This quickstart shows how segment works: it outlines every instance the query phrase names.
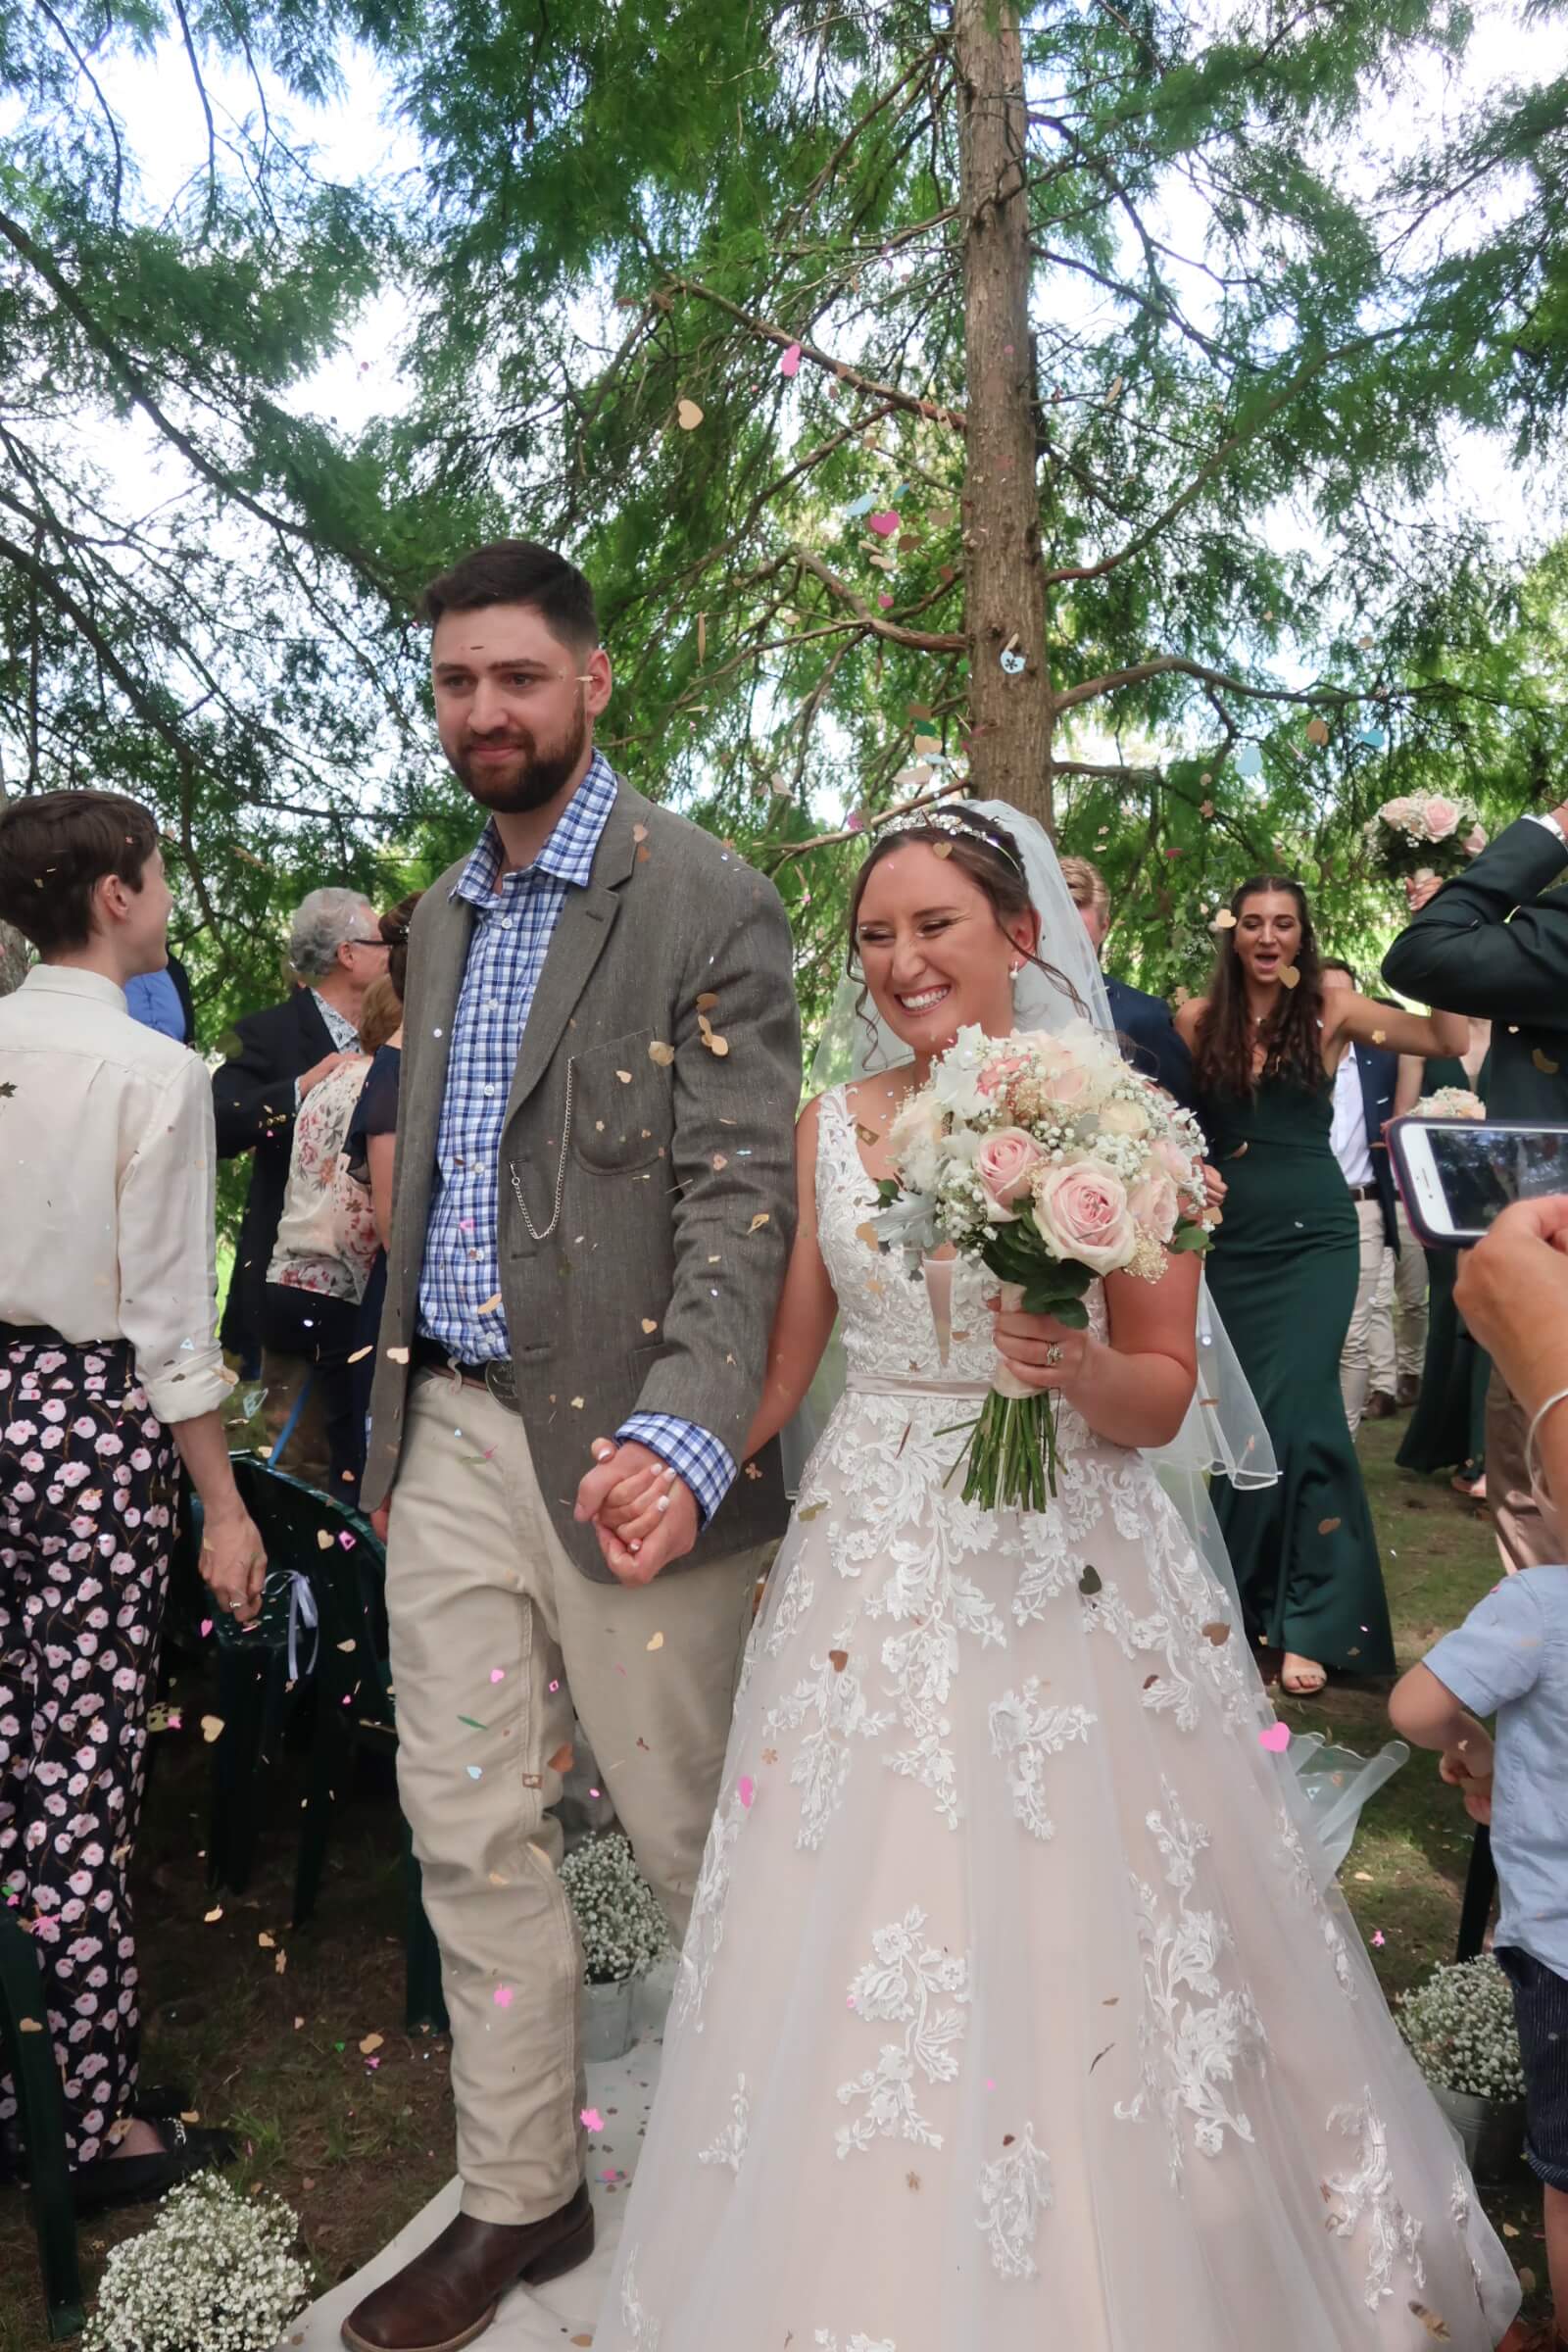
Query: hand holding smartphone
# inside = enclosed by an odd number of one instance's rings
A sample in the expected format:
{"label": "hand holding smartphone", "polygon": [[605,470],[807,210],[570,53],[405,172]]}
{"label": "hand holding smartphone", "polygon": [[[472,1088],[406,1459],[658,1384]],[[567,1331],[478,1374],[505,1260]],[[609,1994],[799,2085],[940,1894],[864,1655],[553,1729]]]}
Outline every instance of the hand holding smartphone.
{"label": "hand holding smartphone", "polygon": [[1501,1211],[1516,1200],[1568,1193],[1568,1124],[1539,1125],[1411,1116],[1395,1120],[1386,1131],[1396,1179],[1412,1228],[1424,1245],[1458,1248],[1479,1241]]}

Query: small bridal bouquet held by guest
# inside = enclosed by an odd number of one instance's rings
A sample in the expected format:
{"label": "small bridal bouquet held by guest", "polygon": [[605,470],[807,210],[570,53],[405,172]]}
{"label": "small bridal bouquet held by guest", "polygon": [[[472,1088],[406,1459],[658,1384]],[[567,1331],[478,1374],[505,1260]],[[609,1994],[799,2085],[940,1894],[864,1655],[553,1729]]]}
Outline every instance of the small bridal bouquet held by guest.
{"label": "small bridal bouquet held by guest", "polygon": [[[1203,1250],[1210,1240],[1200,1171],[1204,1146],[1196,1120],[1123,1061],[1113,1040],[1080,1021],[1059,1032],[990,1037],[977,1026],[964,1028],[933,1067],[929,1083],[905,1103],[889,1132],[896,1176],[880,1183],[882,1206],[872,1222],[882,1249],[903,1250],[913,1273],[945,1243],[998,1276],[1004,1307],[1051,1315],[1071,1331],[1089,1327],[1085,1295],[1094,1280],[1116,1271],[1157,1282],[1171,1250]],[[970,1438],[963,1496],[985,1506],[1042,1510],[1056,1492],[1056,1403],[1054,1394],[1026,1388],[1001,1363]]]}
{"label": "small bridal bouquet held by guest", "polygon": [[1436,1119],[1467,1119],[1481,1122],[1486,1120],[1486,1106],[1476,1094],[1465,1088],[1447,1086],[1422,1097],[1413,1106],[1411,1116]]}
{"label": "small bridal bouquet held by guest", "polygon": [[1388,880],[1446,878],[1456,873],[1487,846],[1488,835],[1474,808],[1441,795],[1400,796],[1384,803],[1363,830],[1375,873]]}

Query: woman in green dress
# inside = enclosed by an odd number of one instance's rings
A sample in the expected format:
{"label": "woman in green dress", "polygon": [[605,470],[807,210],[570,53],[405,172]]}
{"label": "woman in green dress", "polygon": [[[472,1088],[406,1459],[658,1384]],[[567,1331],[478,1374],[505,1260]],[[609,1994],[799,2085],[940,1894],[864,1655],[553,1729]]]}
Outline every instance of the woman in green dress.
{"label": "woman in green dress", "polygon": [[1347,988],[1325,998],[1306,897],[1295,880],[1260,875],[1244,883],[1216,921],[1220,947],[1206,996],[1182,1007],[1177,1025],[1191,1047],[1211,1157],[1227,1184],[1223,1222],[1208,1260],[1210,1286],[1273,1441],[1281,1477],[1272,1488],[1214,1495],[1253,1641],[1282,1653],[1281,1686],[1298,1698],[1322,1690],[1329,1667],[1365,1675],[1391,1674],[1396,1663],[1375,1532],[1345,1412],[1338,1370],[1358,1286],[1359,1244],[1354,1202],[1330,1147],[1334,1073],[1353,1040],[1428,1056],[1460,1051],[1467,1029],[1457,1016],[1393,1010]]}
{"label": "woman in green dress", "polygon": [[[1454,1490],[1477,1501],[1485,1498],[1485,1402],[1492,1360],[1468,1333],[1453,1298],[1459,1252],[1452,1249],[1428,1249],[1430,1313],[1421,1394],[1396,1459],[1400,1468],[1427,1474],[1447,1470]],[[1484,1097],[1484,1066],[1490,1041],[1490,1022],[1470,1020],[1470,1046],[1462,1059],[1401,1059],[1396,1112],[1407,1114],[1418,1101],[1444,1088],[1465,1089]]]}

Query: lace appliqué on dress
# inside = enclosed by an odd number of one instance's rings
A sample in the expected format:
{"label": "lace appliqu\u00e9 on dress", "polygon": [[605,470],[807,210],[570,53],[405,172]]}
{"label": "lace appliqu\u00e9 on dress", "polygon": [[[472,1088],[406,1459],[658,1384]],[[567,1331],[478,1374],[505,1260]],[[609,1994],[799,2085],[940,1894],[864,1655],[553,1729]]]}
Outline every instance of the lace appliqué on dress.
{"label": "lace appliqu\u00e9 on dress", "polygon": [[990,1706],[991,1750],[999,1759],[1010,1760],[1009,1787],[1014,1816],[1037,1838],[1045,1841],[1054,1837],[1054,1827],[1044,1802],[1047,1756],[1059,1753],[1071,1740],[1087,1740],[1090,1729],[1099,1719],[1082,1706],[1040,1706],[1040,1678],[1032,1676],[1025,1681],[1021,1692],[1009,1690]]}
{"label": "lace appliqu\u00e9 on dress", "polygon": [[737,2077],[737,2088],[731,2095],[732,2120],[719,2133],[711,2145],[700,2153],[699,2161],[706,2165],[722,2165],[738,2175],[748,2147],[750,2116],[750,2104],[743,2073]]}
{"label": "lace appliqu\u00e9 on dress", "polygon": [[629,2257],[622,2277],[619,2307],[621,2321],[635,2352],[659,2352],[661,2329],[660,2323],[649,2316],[641,2304],[635,2277],[639,2251],[638,2247]]}
{"label": "lace appliqu\u00e9 on dress", "polygon": [[1250,1994],[1243,1988],[1222,1991],[1217,1967],[1230,1938],[1213,1913],[1189,1906],[1186,1899],[1196,1884],[1199,1854],[1210,1843],[1204,1826],[1188,1822],[1172,1784],[1162,1782],[1165,1814],[1151,1812],[1146,1823],[1166,1860],[1166,1880],[1179,1896],[1175,1909],[1165,1909],[1156,1890],[1133,1874],[1145,1958],[1146,2005],[1139,2029],[1145,2085],[1132,2102],[1114,2109],[1120,2120],[1138,2120],[1151,2100],[1159,2105],[1167,2125],[1172,2183],[1179,2184],[1185,2162],[1179,2117],[1183,2108],[1194,2117],[1193,2142],[1204,2155],[1218,2156],[1227,2131],[1251,2143],[1253,2131],[1247,2114],[1227,2103],[1222,2086],[1234,2082],[1239,2065],[1267,2046],[1263,2027]]}
{"label": "lace appliqu\u00e9 on dress", "polygon": [[[847,2340],[843,2352],[898,2352],[894,2339],[888,2338],[873,2340],[858,2331]],[[813,2343],[824,2352],[839,2352],[837,2332],[818,2328],[814,2333]]]}
{"label": "lace appliqu\u00e9 on dress", "polygon": [[874,1960],[859,1971],[850,1986],[849,2004],[865,2024],[892,2022],[906,2027],[901,2041],[884,2042],[876,2067],[838,2086],[837,2097],[844,2106],[863,2100],[863,2110],[834,2134],[839,2159],[869,2147],[878,2135],[907,2139],[939,2149],[943,2134],[933,2130],[916,2105],[917,2075],[932,2083],[954,2082],[959,2069],[953,2047],[967,2030],[962,2008],[970,1999],[969,1962],[923,1942],[926,1914],[916,1905],[902,1920],[872,1934]]}
{"label": "lace appliqu\u00e9 on dress", "polygon": [[1420,2254],[1421,2225],[1406,2213],[1395,2193],[1386,2128],[1374,2109],[1369,2089],[1359,2104],[1339,2106],[1329,2115],[1328,2128],[1359,2140],[1359,2166],[1354,2172],[1328,2178],[1321,2186],[1329,2211],[1327,2226],[1332,2234],[1348,2238],[1366,2218],[1369,2222],[1368,2262],[1364,2300],[1370,2311],[1394,2293],[1394,2266],[1402,2256],[1415,2288],[1425,2287],[1425,2268]]}
{"label": "lace appliqu\u00e9 on dress", "polygon": [[1053,2202],[1050,2161],[1035,2143],[1031,2122],[1001,2157],[984,2167],[980,2175],[978,2227],[987,2236],[994,2267],[1003,2278],[1028,2278],[1037,2275],[1033,2253],[1040,2216]]}
{"label": "lace appliqu\u00e9 on dress", "polygon": [[688,1931],[681,1950],[671,2013],[676,2024],[692,2018],[696,2032],[702,2032],[702,2006],[723,1937],[723,1908],[728,1889],[732,1854],[746,1813],[736,1792],[717,1808],[710,1826],[695,1891]]}

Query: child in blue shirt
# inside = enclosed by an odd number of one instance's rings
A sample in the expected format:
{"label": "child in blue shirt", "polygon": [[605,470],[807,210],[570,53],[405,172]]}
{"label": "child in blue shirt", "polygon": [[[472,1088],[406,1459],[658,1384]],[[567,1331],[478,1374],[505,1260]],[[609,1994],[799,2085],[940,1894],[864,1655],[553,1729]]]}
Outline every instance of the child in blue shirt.
{"label": "child in blue shirt", "polygon": [[[1547,2262],[1556,2314],[1556,2352],[1568,2352],[1561,2332],[1568,2320],[1568,1566],[1544,1566],[1507,1577],[1396,1687],[1389,1709],[1395,1728],[1407,1740],[1442,1751],[1441,1778],[1459,1788],[1471,1817],[1490,1824],[1501,1900],[1494,1953],[1512,1983],[1526,2084],[1529,2163],[1544,2184]],[[1494,1740],[1476,1718],[1494,1714]]]}

